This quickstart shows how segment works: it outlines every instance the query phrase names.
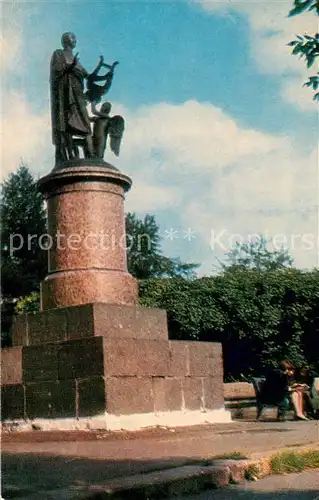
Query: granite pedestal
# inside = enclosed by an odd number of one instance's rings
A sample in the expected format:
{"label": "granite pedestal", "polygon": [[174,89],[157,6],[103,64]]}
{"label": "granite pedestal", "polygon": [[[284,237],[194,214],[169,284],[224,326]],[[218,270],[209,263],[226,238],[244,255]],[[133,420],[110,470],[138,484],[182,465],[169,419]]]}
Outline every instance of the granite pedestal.
{"label": "granite pedestal", "polygon": [[134,429],[151,425],[188,425],[210,422],[230,421],[230,413],[224,410],[222,352],[220,343],[170,341],[168,337],[166,311],[138,306],[137,281],[127,271],[126,260],[124,209],[124,194],[131,185],[131,180],[108,164],[86,165],[82,163],[54,171],[39,182],[46,198],[48,211],[48,231],[52,241],[48,261],[48,275],[41,287],[41,313],[17,316],[13,326],[13,347],[2,350],[2,420],[40,423],[41,428],[76,428],[81,427],[119,429]]}

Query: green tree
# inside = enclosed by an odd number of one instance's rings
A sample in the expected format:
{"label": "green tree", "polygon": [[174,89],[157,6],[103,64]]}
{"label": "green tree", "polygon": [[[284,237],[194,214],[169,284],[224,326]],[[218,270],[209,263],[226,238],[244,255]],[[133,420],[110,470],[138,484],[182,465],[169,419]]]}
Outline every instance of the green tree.
{"label": "green tree", "polygon": [[319,270],[303,271],[292,268],[283,268],[262,271],[235,266],[215,276],[189,280],[181,278],[141,280],[140,285],[140,301],[143,306],[165,308],[168,316],[170,338],[185,340],[196,340],[221,342],[223,346],[225,379],[248,377],[252,374],[260,374],[269,366],[277,366],[282,359],[289,359],[297,365],[307,362],[319,371]]}
{"label": "green tree", "polygon": [[0,202],[2,219],[1,232],[1,255],[2,293],[4,298],[16,298],[38,289],[40,281],[44,278],[47,270],[47,260],[46,251],[40,248],[38,241],[42,234],[46,234],[46,222],[44,201],[42,194],[38,191],[37,184],[27,166],[22,163],[16,172],[9,175],[8,179],[3,183]]}
{"label": "green tree", "polygon": [[[312,36],[306,34],[304,35],[297,35],[297,39],[292,41],[287,45],[293,47],[292,54],[298,56],[306,60],[307,68],[311,68],[317,60],[319,53],[319,32]],[[294,0],[294,5],[289,14],[290,17],[309,11],[313,12],[317,15],[319,15],[319,0]],[[319,85],[319,71],[316,75],[309,77],[308,81],[304,85],[311,88],[315,91],[314,100],[319,101],[319,92],[317,92]]]}
{"label": "green tree", "polygon": [[259,271],[267,271],[286,268],[292,266],[293,260],[286,249],[269,249],[271,241],[260,235],[255,241],[248,241],[241,243],[236,243],[227,255],[228,262],[222,266],[224,270],[234,267],[237,267],[251,269],[255,269]]}
{"label": "green tree", "polygon": [[163,255],[162,256],[160,230],[156,222],[155,216],[147,214],[143,219],[138,218],[135,213],[127,213],[126,218],[127,250],[128,271],[138,279],[148,279],[153,277],[194,276],[194,272],[198,265],[191,263],[183,263],[177,258],[169,258]]}

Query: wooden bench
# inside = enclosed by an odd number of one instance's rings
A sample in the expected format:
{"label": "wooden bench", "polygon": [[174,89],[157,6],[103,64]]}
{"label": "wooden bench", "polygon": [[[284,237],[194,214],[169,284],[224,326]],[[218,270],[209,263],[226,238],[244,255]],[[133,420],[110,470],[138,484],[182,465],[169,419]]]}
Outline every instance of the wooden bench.
{"label": "wooden bench", "polygon": [[[278,417],[278,406],[266,405],[258,398],[259,394],[257,387],[255,388],[253,383],[245,382],[235,382],[233,383],[224,383],[224,392],[225,408],[230,411],[233,419],[256,419],[260,415],[262,411],[267,410],[267,415],[273,419]],[[258,395],[256,398],[256,389]]]}

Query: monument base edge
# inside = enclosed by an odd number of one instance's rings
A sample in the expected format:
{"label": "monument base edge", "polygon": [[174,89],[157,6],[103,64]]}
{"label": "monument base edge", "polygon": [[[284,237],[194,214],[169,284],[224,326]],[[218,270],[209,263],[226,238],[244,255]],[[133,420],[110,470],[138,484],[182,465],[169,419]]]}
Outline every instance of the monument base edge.
{"label": "monument base edge", "polygon": [[137,414],[120,415],[118,416],[107,413],[91,417],[71,418],[44,419],[24,420],[9,420],[2,422],[2,429],[21,431],[38,430],[45,431],[58,430],[62,431],[75,430],[100,430],[117,431],[121,430],[132,431],[136,431],[147,428],[158,427],[174,428],[179,427],[185,427],[209,424],[232,423],[231,412],[223,408],[206,411],[202,411],[198,410],[194,411],[188,410],[165,412]]}

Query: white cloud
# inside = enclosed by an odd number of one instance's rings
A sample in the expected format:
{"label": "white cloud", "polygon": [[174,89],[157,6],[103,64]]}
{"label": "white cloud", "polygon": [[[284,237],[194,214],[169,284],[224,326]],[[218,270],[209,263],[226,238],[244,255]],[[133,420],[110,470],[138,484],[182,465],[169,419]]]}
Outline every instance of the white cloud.
{"label": "white cloud", "polygon": [[41,112],[34,111],[28,101],[26,93],[20,90],[23,80],[23,72],[25,68],[23,48],[23,14],[17,5],[7,2],[3,7],[3,30],[1,34],[1,48],[0,57],[2,76],[2,85],[5,95],[2,99],[0,127],[1,131],[1,151],[0,163],[2,179],[17,169],[22,159],[37,173],[52,169],[51,146],[49,109],[42,109]]}
{"label": "white cloud", "polygon": [[132,115],[128,111],[124,111],[127,123],[127,133],[122,150],[125,160],[129,160],[132,155],[139,158],[153,158],[151,163],[155,163],[154,156],[158,158],[158,169],[171,171],[171,163],[179,166],[182,173],[210,171],[220,169],[226,165],[236,164],[240,158],[268,155],[284,143],[285,139],[279,139],[274,136],[251,129],[241,129],[232,118],[228,116],[220,109],[208,103],[201,104],[196,101],[189,101],[181,105],[175,106],[164,103],[141,109]]}
{"label": "white cloud", "polygon": [[[318,147],[305,157],[287,137],[262,133],[257,130],[241,128],[232,118],[210,104],[191,101],[178,106],[163,104],[141,109],[132,114],[127,110],[121,110],[127,119],[127,134],[124,138],[123,149],[119,166],[123,171],[127,171],[135,180],[132,191],[127,196],[130,210],[149,211],[178,207],[180,223],[183,228],[191,228],[199,235],[203,247],[200,251],[203,261],[203,270],[211,269],[216,255],[221,258],[235,239],[234,235],[263,234],[269,237],[282,234],[298,265],[305,268],[318,264],[318,248],[316,248],[318,236]],[[211,229],[217,232],[225,230],[224,239],[225,247],[216,247],[213,253],[209,246]],[[313,248],[307,249],[299,237],[291,244],[292,235],[312,234]]]}
{"label": "white cloud", "polygon": [[50,148],[50,120],[48,110],[43,110],[40,115],[32,111],[24,95],[16,92],[11,92],[6,95],[5,105],[2,111],[1,121],[2,135],[2,152],[1,159],[2,163],[1,168],[2,176],[5,177],[11,172],[17,169],[22,158],[35,171],[44,171],[47,158]]}
{"label": "white cloud", "polygon": [[[282,98],[304,110],[316,112],[316,107],[313,102],[311,93],[308,89],[309,106],[305,104],[306,94],[301,82],[306,81],[311,73],[306,67],[305,62],[300,60],[291,54],[291,48],[287,44],[294,39],[296,34],[315,34],[318,29],[318,23],[315,14],[307,12],[288,19],[288,14],[293,2],[277,1],[267,2],[263,0],[232,1],[228,0],[211,1],[202,0],[198,2],[209,12],[231,15],[238,13],[245,15],[249,21],[251,38],[251,52],[261,71],[265,73],[282,75],[287,72],[294,75],[293,84],[288,80],[282,82]],[[296,84],[298,78],[300,82],[300,87]]]}
{"label": "white cloud", "polygon": [[181,191],[177,188],[166,186],[160,187],[152,184],[150,180],[148,184],[134,175],[132,191],[127,196],[127,201],[125,205],[126,211],[134,211],[139,213],[154,212],[160,210],[164,207],[168,209],[180,204],[181,198]]}
{"label": "white cloud", "polygon": [[6,33],[0,33],[0,67],[2,72],[13,70],[17,67],[17,61],[19,58],[21,46],[21,40],[19,36],[16,32],[10,30]]}

